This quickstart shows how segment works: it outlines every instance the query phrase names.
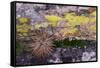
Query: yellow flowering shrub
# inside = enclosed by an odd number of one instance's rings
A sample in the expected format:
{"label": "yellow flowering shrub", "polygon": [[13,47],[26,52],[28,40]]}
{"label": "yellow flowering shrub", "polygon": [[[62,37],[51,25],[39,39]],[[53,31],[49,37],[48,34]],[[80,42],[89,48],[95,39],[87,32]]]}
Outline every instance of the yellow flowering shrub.
{"label": "yellow flowering shrub", "polygon": [[89,29],[91,31],[96,31],[96,26],[94,25],[92,26],[90,26]]}
{"label": "yellow flowering shrub", "polygon": [[35,29],[39,29],[41,26],[41,24],[35,24],[34,28],[35,26]]}
{"label": "yellow flowering shrub", "polygon": [[96,11],[95,11],[91,13],[89,13],[91,14],[89,15],[93,17],[89,20],[91,21],[89,22],[96,23]]}
{"label": "yellow flowering shrub", "polygon": [[94,17],[90,19],[90,22],[95,23],[96,23],[96,17]]}
{"label": "yellow flowering shrub", "polygon": [[95,11],[91,13],[90,16],[96,16],[96,11]]}
{"label": "yellow flowering shrub", "polygon": [[69,28],[65,28],[60,30],[60,33],[64,34],[62,35],[64,36],[68,34],[73,34],[77,33],[78,29],[77,31],[77,28],[73,27]]}
{"label": "yellow flowering shrub", "polygon": [[35,29],[39,29],[41,27],[45,28],[48,27],[49,23],[46,22],[42,23],[43,22],[35,24]]}
{"label": "yellow flowering shrub", "polygon": [[69,23],[69,25],[73,26],[83,24],[87,24],[89,22],[89,18],[85,16],[76,16],[72,14],[68,13],[70,14],[66,14],[65,16],[65,20]]}
{"label": "yellow flowering shrub", "polygon": [[17,35],[23,37],[28,35],[28,33],[32,26],[29,24],[28,25],[29,19],[30,18],[23,17],[19,17],[21,18],[17,18],[17,19],[19,23],[15,25],[17,26],[16,27]]}
{"label": "yellow flowering shrub", "polygon": [[45,27],[44,28],[48,27],[49,23],[45,22],[43,23],[41,23],[41,27]]}
{"label": "yellow flowering shrub", "polygon": [[45,15],[45,19],[53,26],[56,26],[58,21],[62,20],[61,19],[61,17],[53,15]]}
{"label": "yellow flowering shrub", "polygon": [[74,19],[74,16],[73,15],[69,13],[70,14],[65,14],[64,18],[65,18],[66,21],[70,21]]}
{"label": "yellow flowering shrub", "polygon": [[18,24],[16,25],[17,31],[17,32],[22,33],[26,33],[30,30],[28,29],[31,29],[31,25],[25,24],[20,24],[22,25]]}
{"label": "yellow flowering shrub", "polygon": [[84,16],[80,16],[81,23],[83,24],[87,24],[89,21],[89,17]]}
{"label": "yellow flowering shrub", "polygon": [[20,23],[24,24],[22,23],[27,23],[29,20],[29,18],[23,17],[17,19]]}

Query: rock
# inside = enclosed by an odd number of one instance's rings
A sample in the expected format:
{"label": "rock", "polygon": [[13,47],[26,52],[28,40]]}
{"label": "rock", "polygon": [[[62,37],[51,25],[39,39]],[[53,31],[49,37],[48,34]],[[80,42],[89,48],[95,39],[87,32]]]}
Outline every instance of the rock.
{"label": "rock", "polygon": [[62,63],[61,56],[60,54],[61,48],[56,48],[55,52],[51,55],[53,56],[50,56],[50,58],[48,60],[49,63]]}
{"label": "rock", "polygon": [[51,59],[47,62],[54,63],[62,63],[64,62],[60,60],[62,59],[57,58],[54,60]]}
{"label": "rock", "polygon": [[16,56],[16,65],[30,65],[32,63],[30,61],[32,57],[30,54],[21,54],[23,55]]}
{"label": "rock", "polygon": [[[62,60],[64,60],[64,63],[66,58],[66,62],[72,62],[78,60],[80,60],[82,55],[82,50],[78,48],[65,48],[67,49],[63,49],[61,54],[62,56]],[[69,58],[70,58],[70,59],[69,60]]]}
{"label": "rock", "polygon": [[[83,52],[82,59],[82,61],[95,61],[96,60],[96,56],[95,58],[96,54],[95,52]],[[92,59],[92,57],[93,57],[93,58]]]}
{"label": "rock", "polygon": [[56,11],[60,14],[66,13],[70,11],[74,11],[73,12],[77,11],[77,7],[75,6],[62,6],[64,7],[59,6],[61,7],[57,6],[56,9]]}
{"label": "rock", "polygon": [[34,6],[33,4],[27,4],[19,3],[15,6],[18,7],[16,9],[16,13],[17,17],[15,18],[23,17],[27,17],[31,19],[30,23],[32,23],[44,21],[44,20],[43,16],[39,14],[39,13],[35,11]]}

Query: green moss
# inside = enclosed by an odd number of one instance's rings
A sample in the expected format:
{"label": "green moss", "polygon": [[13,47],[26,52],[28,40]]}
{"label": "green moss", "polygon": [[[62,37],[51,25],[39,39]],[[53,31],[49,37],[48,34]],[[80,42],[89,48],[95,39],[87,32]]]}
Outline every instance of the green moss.
{"label": "green moss", "polygon": [[19,42],[16,42],[16,55],[19,55],[23,53],[24,45]]}
{"label": "green moss", "polygon": [[94,41],[82,40],[78,40],[74,39],[76,40],[72,40],[70,41],[69,39],[65,39],[63,40],[54,40],[53,43],[55,46],[56,47],[78,47],[83,48],[83,47],[88,45],[92,42]]}

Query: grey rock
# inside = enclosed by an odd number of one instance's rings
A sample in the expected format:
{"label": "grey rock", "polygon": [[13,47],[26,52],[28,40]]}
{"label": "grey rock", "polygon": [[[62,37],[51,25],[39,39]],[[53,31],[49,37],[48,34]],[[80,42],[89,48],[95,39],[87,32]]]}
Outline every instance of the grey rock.
{"label": "grey rock", "polygon": [[29,4],[17,3],[16,6],[16,12],[17,18],[22,17],[27,17],[31,19],[30,23],[32,23],[44,21],[44,20],[43,16],[39,14],[39,13],[35,11],[34,6],[33,4]]}

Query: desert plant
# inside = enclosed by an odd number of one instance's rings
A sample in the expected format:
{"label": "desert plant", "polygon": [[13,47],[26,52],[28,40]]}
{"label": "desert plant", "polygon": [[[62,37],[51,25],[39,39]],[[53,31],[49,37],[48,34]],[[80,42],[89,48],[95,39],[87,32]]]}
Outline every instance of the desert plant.
{"label": "desert plant", "polygon": [[42,59],[51,55],[53,51],[54,47],[53,43],[52,45],[52,40],[54,37],[45,32],[44,32],[40,30],[34,30],[33,34],[34,32],[34,34],[32,38],[33,42],[30,47],[31,47],[31,49],[32,55],[38,58],[42,58]]}

